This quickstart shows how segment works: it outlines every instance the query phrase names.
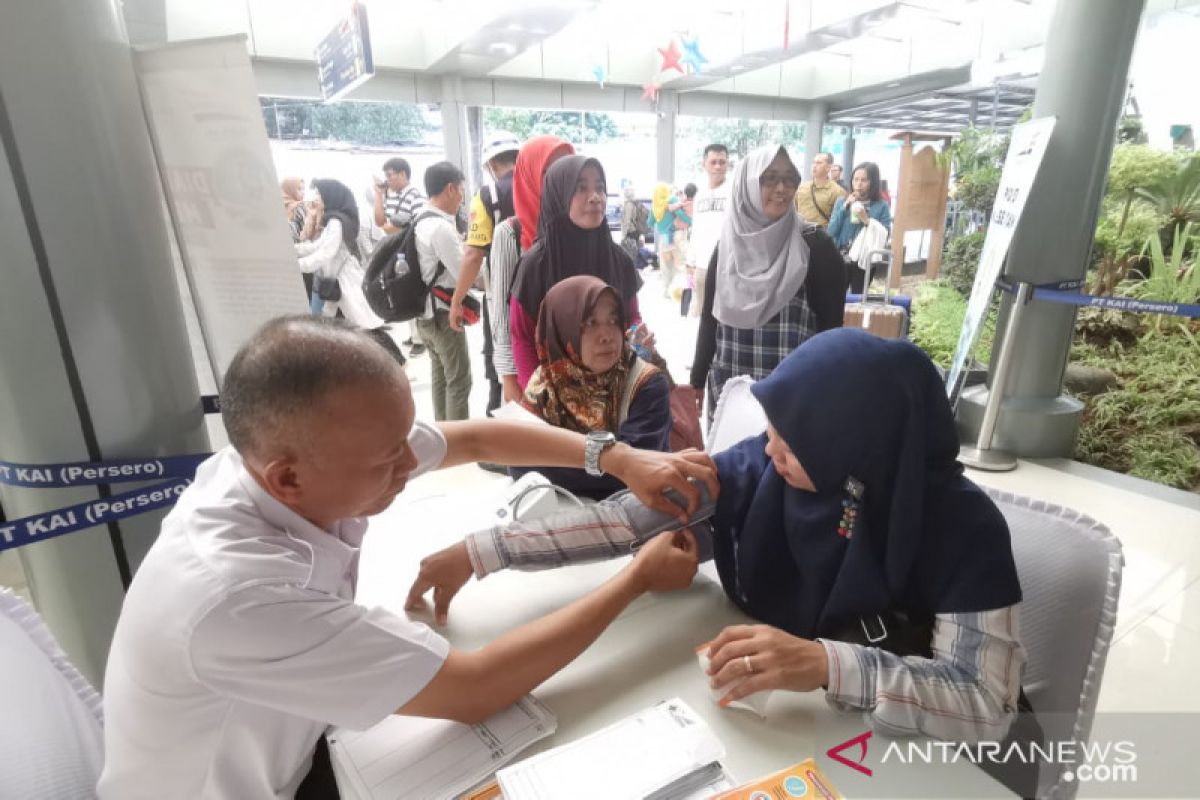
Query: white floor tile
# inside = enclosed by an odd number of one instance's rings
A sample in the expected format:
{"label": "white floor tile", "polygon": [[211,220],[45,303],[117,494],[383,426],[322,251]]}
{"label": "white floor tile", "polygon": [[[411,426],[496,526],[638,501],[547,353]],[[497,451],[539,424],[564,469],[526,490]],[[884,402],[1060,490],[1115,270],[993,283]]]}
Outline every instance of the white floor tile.
{"label": "white floor tile", "polygon": [[1156,615],[1152,615],[1112,646],[1097,706],[1100,711],[1200,711],[1200,696],[1195,691],[1195,677],[1200,668],[1200,633]]}

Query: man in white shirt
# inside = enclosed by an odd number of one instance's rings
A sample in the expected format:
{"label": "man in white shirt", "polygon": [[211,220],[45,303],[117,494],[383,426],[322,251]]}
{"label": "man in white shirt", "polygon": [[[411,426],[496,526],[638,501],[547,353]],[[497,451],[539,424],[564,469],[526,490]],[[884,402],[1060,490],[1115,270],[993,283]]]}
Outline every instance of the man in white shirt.
{"label": "man in white shirt", "polygon": [[[383,234],[392,234],[402,231],[426,203],[426,199],[417,186],[411,182],[411,166],[405,158],[394,157],[387,160],[383,166],[385,181],[373,181],[372,220],[375,228]],[[425,348],[415,322],[409,322],[410,337],[403,343],[411,348],[409,354],[414,357],[424,354]]]}
{"label": "man in white shirt", "polygon": [[696,569],[696,547],[690,533],[670,534],[648,544],[622,573],[577,602],[510,632],[476,652],[457,651],[428,627],[382,609],[361,607],[352,602],[366,517],[384,510],[412,477],[430,470],[482,459],[520,465],[578,466],[583,461],[619,476],[642,498],[687,519],[662,493],[674,488],[696,509],[700,495],[689,476],[716,488],[715,469],[703,453],[663,454],[596,442],[559,428],[481,419],[435,426],[414,421],[414,404],[403,370],[381,346],[343,321],[289,316],[269,322],[237,353],[222,383],[222,415],[232,444],[205,461],[169,516],[128,591],[111,648],[104,686],[106,764],[97,789],[102,798],[287,798],[308,796],[313,751],[330,723],[363,730],[394,713],[477,722],[515,701],[579,655],[634,598],[646,591],[688,586]]}
{"label": "man in white shirt", "polygon": [[455,215],[465,200],[465,176],[453,163],[442,161],[426,169],[424,180],[429,199],[426,207],[416,218],[415,233],[422,277],[431,290],[425,315],[417,321],[417,327],[430,355],[434,412],[436,421],[465,420],[469,415],[469,396],[472,383],[470,362],[465,330],[452,328],[449,315],[450,299],[454,293],[465,251],[455,223]]}
{"label": "man in white shirt", "polygon": [[698,316],[703,304],[706,279],[710,260],[720,238],[725,212],[729,202],[730,187],[726,180],[728,165],[728,151],[725,145],[715,143],[706,146],[703,156],[703,167],[709,182],[698,190],[693,202],[691,243],[689,248],[687,266],[694,279],[694,292],[689,311],[689,316]]}

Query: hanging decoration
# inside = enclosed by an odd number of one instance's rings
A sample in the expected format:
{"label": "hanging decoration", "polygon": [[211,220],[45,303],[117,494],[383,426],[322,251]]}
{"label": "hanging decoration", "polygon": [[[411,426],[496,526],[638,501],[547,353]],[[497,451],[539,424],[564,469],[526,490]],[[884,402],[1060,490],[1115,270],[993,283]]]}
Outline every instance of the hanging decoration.
{"label": "hanging decoration", "polygon": [[644,100],[648,100],[656,103],[660,86],[652,80],[642,86],[643,91],[642,98]]}
{"label": "hanging decoration", "polygon": [[788,49],[790,41],[790,0],[784,0],[784,12],[783,35],[783,48],[785,51]]}
{"label": "hanging decoration", "polygon": [[665,72],[673,68],[682,74],[686,73],[680,62],[681,57],[683,54],[674,38],[672,38],[669,44],[666,48],[658,48],[658,52],[661,54],[663,61],[660,71]]}
{"label": "hanging decoration", "polygon": [[682,63],[688,66],[693,73],[701,73],[704,64],[708,62],[708,59],[702,55],[699,49],[698,37],[683,40],[684,53],[682,59]]}
{"label": "hanging decoration", "polygon": [[602,64],[597,64],[592,68],[592,73],[595,79],[599,84],[602,90],[605,86],[607,75],[607,68]]}

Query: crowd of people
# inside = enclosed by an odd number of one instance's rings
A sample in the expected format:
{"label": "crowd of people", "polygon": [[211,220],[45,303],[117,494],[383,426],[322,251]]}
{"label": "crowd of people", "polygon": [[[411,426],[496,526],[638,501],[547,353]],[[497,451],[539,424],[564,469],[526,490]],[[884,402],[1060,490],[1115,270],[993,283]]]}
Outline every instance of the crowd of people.
{"label": "crowd of people", "polygon": [[[984,493],[963,475],[951,410],[932,362],[911,344],[840,327],[852,267],[845,255],[857,237],[892,220],[875,164],[858,164],[843,187],[831,155],[818,154],[807,181],[784,146],[763,146],[731,165],[726,146],[705,148],[701,187],[656,187],[648,210],[627,190],[619,242],[608,230],[606,170],[559,137],[537,136],[524,143],[501,134],[484,151],[492,182],[468,200],[462,170],[445,161],[426,169],[421,194],[404,159],[389,159],[361,217],[351,190],[334,180],[316,180],[311,205],[297,180],[283,181],[283,204],[311,301],[311,315],[274,319],[243,345],[224,378],[221,412],[231,444],[202,465],[133,580],[113,643],[105,685],[107,762],[100,786],[101,797],[155,796],[165,784],[183,797],[335,797],[321,734],[329,723],[364,729],[394,713],[476,722],[513,702],[578,656],[638,594],[687,587],[703,554],[712,557],[729,600],[762,624],[717,630],[707,645],[710,681],[730,702],[761,690],[823,691],[838,708],[865,712],[876,728],[969,742],[1040,737],[1021,689],[1020,590],[1004,519]],[[387,508],[413,476],[469,461],[538,470],[596,505],[477,534],[424,560],[406,601],[414,609],[432,589],[437,623],[463,584],[504,568],[539,569],[637,551],[617,577],[564,608],[509,632],[475,653],[459,651],[432,629],[390,611],[360,607],[352,600],[366,518]],[[412,231],[421,275],[432,290],[408,346],[430,354],[435,422],[418,420],[402,360],[377,346],[382,322],[363,301],[362,264],[385,238]],[[689,384],[675,385],[639,308],[639,259],[652,236],[664,291],[690,280],[699,327]],[[768,430],[711,457],[697,448],[702,396],[714,407],[727,381],[745,374],[766,414]],[[467,418],[471,373],[464,328],[475,318],[471,288],[484,287],[490,410],[513,401],[548,424]],[[1027,774],[1001,778],[1030,797]]]}

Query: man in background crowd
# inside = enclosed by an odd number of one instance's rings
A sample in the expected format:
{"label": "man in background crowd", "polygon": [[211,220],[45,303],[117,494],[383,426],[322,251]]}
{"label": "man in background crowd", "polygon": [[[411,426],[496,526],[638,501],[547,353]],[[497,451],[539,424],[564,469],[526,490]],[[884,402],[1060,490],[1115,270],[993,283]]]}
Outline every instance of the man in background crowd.
{"label": "man in background crowd", "polygon": [[846,191],[831,178],[831,171],[833,166],[833,156],[825,151],[816,155],[813,161],[811,178],[801,183],[796,195],[796,208],[801,217],[808,222],[826,228],[831,218],[833,209],[838,198],[846,196]]}
{"label": "man in background crowd", "polygon": [[[449,322],[452,330],[463,332],[463,301],[469,289],[476,285],[484,260],[489,255],[495,227],[515,214],[513,202],[513,173],[521,143],[512,133],[498,132],[488,137],[482,153],[485,166],[493,179],[493,184],[482,186],[471,199],[465,253],[449,310]],[[492,361],[493,350],[488,305],[485,301],[482,305],[483,318],[485,374],[489,383],[489,398],[486,409],[489,416],[501,404],[502,386]]]}
{"label": "man in background crowd", "polygon": [[841,165],[837,164],[833,164],[830,168],[830,179],[834,181],[844,192],[848,193],[849,189],[843,178],[843,169]]}
{"label": "man in background crowd", "polygon": [[689,311],[690,316],[697,316],[702,307],[709,263],[720,237],[724,216],[729,202],[730,188],[726,180],[729,163],[727,146],[714,142],[705,147],[703,155],[703,168],[708,178],[707,183],[699,188],[693,200],[692,227],[690,245],[687,249],[687,269],[694,278],[694,292]]}
{"label": "man in background crowd", "polygon": [[[386,234],[398,233],[410,224],[416,213],[428,200],[415,184],[411,183],[411,166],[405,158],[395,157],[386,161],[383,166],[385,178],[383,182],[375,181],[374,212],[374,224]],[[416,324],[409,323],[410,337],[403,343],[410,347],[410,356],[419,356],[426,351]]]}
{"label": "man in background crowd", "polygon": [[[447,298],[454,292],[464,255],[464,246],[455,223],[456,212],[463,203],[465,191],[465,178],[459,167],[445,161],[429,166],[424,175],[425,189],[430,199],[414,220],[417,249],[423,281],[434,290],[441,288]],[[468,402],[472,381],[465,331],[452,329],[449,320],[449,303],[435,296],[431,290],[425,314],[415,321],[431,357],[432,396],[436,421],[463,420],[469,417]]]}

